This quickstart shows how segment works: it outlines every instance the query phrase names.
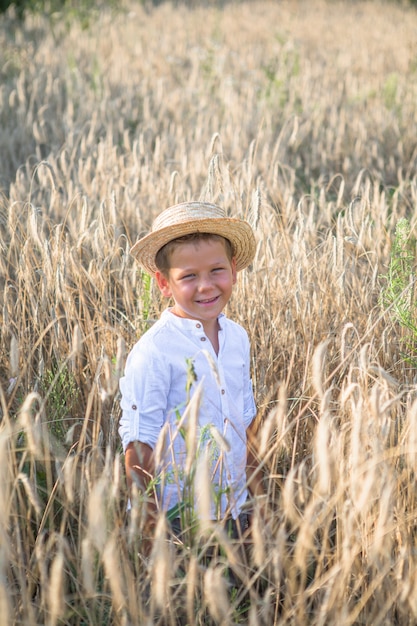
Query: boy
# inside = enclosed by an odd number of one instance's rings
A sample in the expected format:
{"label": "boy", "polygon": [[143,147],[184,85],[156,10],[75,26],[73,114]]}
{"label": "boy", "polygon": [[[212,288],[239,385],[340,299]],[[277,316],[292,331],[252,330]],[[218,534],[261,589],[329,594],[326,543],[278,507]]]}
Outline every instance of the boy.
{"label": "boy", "polygon": [[[201,202],[186,202],[169,208],[162,212],[153,224],[151,232],[136,243],[131,251],[145,270],[154,276],[162,295],[173,300],[172,307],[164,311],[159,319],[138,341],[128,356],[124,376],[120,381],[122,413],[119,430],[125,453],[126,472],[129,487],[134,481],[142,493],[147,492],[147,534],[151,536],[158,510],[171,511],[183,505],[187,446],[180,429],[183,412],[198,389],[198,428],[196,437],[202,446],[210,447],[211,502],[209,516],[211,520],[232,519],[235,527],[242,521],[244,504],[248,497],[247,484],[254,495],[263,494],[260,474],[247,444],[247,431],[256,413],[250,377],[250,347],[246,331],[222,313],[230,298],[237,273],[252,262],[255,252],[255,239],[250,225],[245,221],[226,217],[223,209],[215,205]],[[154,476],[160,477],[157,496],[148,487]],[[212,436],[213,429],[220,433],[224,446],[221,450]],[[155,462],[155,449],[162,429],[163,443],[158,444],[158,468]]]}

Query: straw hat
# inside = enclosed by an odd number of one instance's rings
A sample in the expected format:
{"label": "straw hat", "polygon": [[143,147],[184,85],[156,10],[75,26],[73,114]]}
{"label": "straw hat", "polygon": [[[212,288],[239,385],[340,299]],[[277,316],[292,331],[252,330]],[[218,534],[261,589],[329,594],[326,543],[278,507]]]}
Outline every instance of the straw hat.
{"label": "straw hat", "polygon": [[185,235],[198,232],[215,234],[223,236],[231,242],[236,260],[236,271],[242,270],[250,264],[254,257],[256,245],[252,229],[248,222],[236,218],[226,217],[224,209],[216,205],[204,202],[193,201],[181,203],[168,208],[161,213],[154,221],[150,233],[137,241],[131,249],[131,253],[148,273],[153,274],[157,271],[155,260],[157,252],[167,243],[172,240]]}

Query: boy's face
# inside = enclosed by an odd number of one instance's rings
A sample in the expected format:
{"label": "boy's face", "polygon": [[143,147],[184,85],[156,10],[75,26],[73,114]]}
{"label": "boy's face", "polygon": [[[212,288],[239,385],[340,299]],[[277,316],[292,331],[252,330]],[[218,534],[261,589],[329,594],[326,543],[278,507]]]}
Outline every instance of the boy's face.
{"label": "boy's face", "polygon": [[216,322],[218,316],[222,311],[230,298],[233,286],[236,281],[236,266],[235,259],[229,260],[226,250],[226,246],[223,240],[209,240],[204,240],[185,242],[175,247],[170,258],[170,269],[167,277],[160,272],[155,274],[158,285],[163,295],[174,299],[173,313],[180,317],[198,320],[202,322],[205,329],[212,323]]}

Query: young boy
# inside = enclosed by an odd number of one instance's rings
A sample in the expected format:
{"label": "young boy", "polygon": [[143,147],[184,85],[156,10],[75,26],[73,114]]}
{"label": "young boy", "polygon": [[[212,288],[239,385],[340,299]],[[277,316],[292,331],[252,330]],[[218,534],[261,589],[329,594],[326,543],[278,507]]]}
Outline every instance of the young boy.
{"label": "young boy", "polygon": [[[131,251],[145,270],[154,277],[163,296],[172,299],[172,307],[164,311],[158,321],[143,335],[130,352],[126,364],[124,377],[120,381],[122,413],[119,430],[124,449],[128,484],[136,483],[140,491],[148,493],[147,530],[151,536],[157,510],[170,511],[183,504],[186,477],[187,446],[181,431],[181,416],[194,395],[198,393],[198,427],[196,437],[202,446],[210,446],[211,505],[209,516],[211,520],[232,519],[236,525],[242,520],[244,505],[248,497],[247,484],[254,495],[263,494],[261,476],[247,443],[247,432],[256,414],[250,375],[250,347],[246,331],[222,313],[231,296],[237,273],[252,262],[255,252],[255,239],[250,225],[245,221],[226,217],[223,209],[215,205],[201,202],[187,202],[165,209],[154,222],[151,232],[136,243]],[[160,477],[157,481],[156,496],[148,487],[155,476]],[[158,446],[158,468],[155,462],[155,449],[163,429],[163,440]],[[213,429],[221,434],[222,448],[216,445]]]}

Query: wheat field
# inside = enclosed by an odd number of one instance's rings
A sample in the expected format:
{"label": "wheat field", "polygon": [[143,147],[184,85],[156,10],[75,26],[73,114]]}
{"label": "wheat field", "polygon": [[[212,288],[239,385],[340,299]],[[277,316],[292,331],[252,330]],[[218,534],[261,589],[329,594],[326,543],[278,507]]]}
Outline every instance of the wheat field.
{"label": "wheat field", "polygon": [[[175,625],[411,625],[417,622],[417,418],[414,232],[417,216],[417,10],[404,2],[262,1],[234,2],[128,2],[95,10],[29,15],[20,23],[11,10],[0,17],[0,410],[0,623],[7,625]],[[154,285],[129,256],[130,247],[148,228],[159,211],[176,202],[199,198],[223,204],[229,213],[249,219],[257,238],[255,263],[239,278],[227,313],[248,330],[252,345],[252,373],[258,407],[258,446],[268,492],[269,521],[263,524],[256,508],[245,563],[238,563],[242,585],[229,594],[223,571],[236,562],[236,550],[227,537],[219,533],[221,556],[217,561],[204,559],[209,540],[203,530],[181,546],[166,540],[165,518],[159,518],[151,559],[143,558],[140,496],[127,516],[123,456],[117,432],[119,413],[118,382],[128,350],[165,306]]]}

